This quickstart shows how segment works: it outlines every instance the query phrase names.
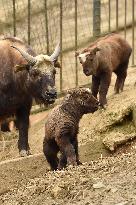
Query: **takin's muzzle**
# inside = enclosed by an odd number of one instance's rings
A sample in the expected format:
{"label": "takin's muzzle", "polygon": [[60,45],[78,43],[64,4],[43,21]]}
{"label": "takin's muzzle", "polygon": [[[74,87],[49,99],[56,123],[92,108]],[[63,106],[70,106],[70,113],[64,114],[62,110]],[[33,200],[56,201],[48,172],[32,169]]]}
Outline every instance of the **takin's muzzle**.
{"label": "takin's muzzle", "polygon": [[54,103],[57,98],[57,93],[56,88],[50,88],[43,94],[42,95],[45,101],[49,104],[50,104]]}

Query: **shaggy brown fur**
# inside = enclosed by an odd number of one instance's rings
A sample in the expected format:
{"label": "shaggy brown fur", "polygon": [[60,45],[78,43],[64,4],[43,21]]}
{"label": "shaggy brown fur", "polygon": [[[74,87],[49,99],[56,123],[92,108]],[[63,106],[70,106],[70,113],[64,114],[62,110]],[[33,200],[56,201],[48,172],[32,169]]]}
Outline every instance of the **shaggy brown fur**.
{"label": "shaggy brown fur", "polygon": [[132,50],[130,46],[127,41],[117,34],[111,34],[106,36],[99,39],[93,43],[87,48],[82,51],[81,54],[78,54],[80,63],[82,64],[84,74],[88,76],[92,74],[92,93],[96,98],[99,90],[99,100],[102,106],[104,106],[107,102],[106,97],[111,80],[112,71],[113,72],[117,75],[117,79],[115,85],[115,93],[119,93],[119,91],[123,91],[124,83],[127,75],[127,71],[129,60],[130,55]]}
{"label": "shaggy brown fur", "polygon": [[[55,67],[46,68],[47,72],[41,73],[37,68],[33,69],[16,49],[12,48],[11,45],[14,45],[22,49],[33,56],[36,56],[35,52],[33,51],[31,47],[26,45],[18,39],[13,37],[8,38],[4,38],[0,40],[0,121],[8,117],[15,115],[18,123],[19,135],[18,147],[21,155],[22,156],[29,154],[28,134],[29,120],[30,111],[32,104],[33,99],[41,103],[49,104],[54,102],[56,98],[55,79]],[[16,73],[14,69],[16,65],[25,65],[28,69]]]}
{"label": "shaggy brown fur", "polygon": [[[75,89],[69,92],[64,99],[61,104],[54,108],[48,117],[45,126],[45,136],[43,146],[43,151],[49,164],[50,164],[52,170],[61,169],[67,166],[66,165],[66,164],[71,165],[79,165],[80,163],[78,153],[78,144],[77,137],[79,126],[79,122],[82,116],[87,113],[92,113],[98,109],[99,104],[97,100],[92,95],[90,90],[85,88],[81,88],[79,89]],[[60,150],[61,154],[60,159],[58,159],[57,154]]]}

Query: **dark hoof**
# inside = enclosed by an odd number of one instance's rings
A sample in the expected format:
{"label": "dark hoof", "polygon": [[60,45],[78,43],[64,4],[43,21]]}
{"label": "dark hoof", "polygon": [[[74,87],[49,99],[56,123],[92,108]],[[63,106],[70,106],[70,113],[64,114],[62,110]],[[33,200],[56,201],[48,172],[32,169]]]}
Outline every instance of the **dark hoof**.
{"label": "dark hoof", "polygon": [[69,163],[66,165],[71,166],[77,166],[77,162],[75,161],[71,162],[67,162]]}
{"label": "dark hoof", "polygon": [[82,162],[78,161],[77,160],[77,165],[82,165]]}
{"label": "dark hoof", "polygon": [[114,95],[118,95],[119,93],[119,91],[114,91]]}
{"label": "dark hoof", "polygon": [[28,150],[26,151],[28,156],[33,154],[29,151],[31,150]]}
{"label": "dark hoof", "polygon": [[107,110],[106,109],[108,105],[106,104],[102,105],[102,103],[99,108],[99,109],[103,110]]}
{"label": "dark hoof", "polygon": [[62,163],[62,162],[58,164],[58,168],[56,169],[60,170],[65,169],[67,164],[66,162]]}

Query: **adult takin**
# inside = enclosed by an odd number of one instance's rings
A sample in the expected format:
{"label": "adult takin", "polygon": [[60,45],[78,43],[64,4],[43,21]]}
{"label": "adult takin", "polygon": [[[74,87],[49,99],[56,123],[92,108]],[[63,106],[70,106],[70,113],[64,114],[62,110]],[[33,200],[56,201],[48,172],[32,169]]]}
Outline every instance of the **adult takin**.
{"label": "adult takin", "polygon": [[[70,91],[69,92],[65,97],[60,105],[56,106],[51,112],[47,118],[45,125],[45,135],[43,145],[43,151],[45,155],[47,160],[51,167],[51,170],[55,170],[65,168],[67,164],[68,165],[77,165],[81,164],[80,159],[79,161],[78,147],[78,143],[77,136],[79,128],[79,122],[81,118],[84,114],[91,113],[95,112],[99,107],[99,103],[95,97],[91,94],[91,90],[86,88],[78,88]],[[60,150],[61,154],[59,159],[57,155]]]}
{"label": "adult takin", "polygon": [[51,104],[55,101],[57,94],[55,86],[55,65],[60,52],[60,47],[58,43],[55,50],[51,56],[41,54],[37,56],[30,46],[27,45],[17,38],[13,37],[7,37],[0,39],[0,121],[8,117],[15,115],[18,124],[19,134],[18,146],[19,150],[21,156],[25,156],[30,154],[30,150],[28,140],[29,117],[32,104],[32,100],[35,99],[36,102],[46,104]]}
{"label": "adult takin", "polygon": [[126,40],[121,37],[120,35],[116,34],[110,34],[106,36],[101,38],[100,38],[94,42],[87,48],[85,49],[80,53],[77,52],[76,54],[79,58],[79,60],[83,68],[83,71],[86,76],[92,75],[92,93],[97,99],[97,95],[99,91],[99,101],[102,106],[106,105],[107,103],[106,97],[111,80],[112,72],[114,72],[117,76],[116,82],[114,87],[115,93],[119,93],[119,91],[123,91],[124,84],[127,74],[127,70],[130,56],[132,51],[131,47]]}

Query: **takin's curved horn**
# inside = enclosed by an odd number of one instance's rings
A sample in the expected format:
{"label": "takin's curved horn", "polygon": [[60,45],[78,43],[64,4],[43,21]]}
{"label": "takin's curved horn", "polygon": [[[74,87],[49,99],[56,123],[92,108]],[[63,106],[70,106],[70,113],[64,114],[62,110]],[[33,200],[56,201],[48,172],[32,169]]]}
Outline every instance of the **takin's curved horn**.
{"label": "takin's curved horn", "polygon": [[19,51],[20,53],[25,59],[28,63],[29,65],[34,66],[35,65],[37,61],[35,57],[32,56],[20,48],[17,47],[13,45],[11,45],[11,47]]}
{"label": "takin's curved horn", "polygon": [[58,57],[60,53],[60,41],[55,48],[55,49],[51,56],[50,55],[50,59],[53,63],[56,59],[57,60]]}

